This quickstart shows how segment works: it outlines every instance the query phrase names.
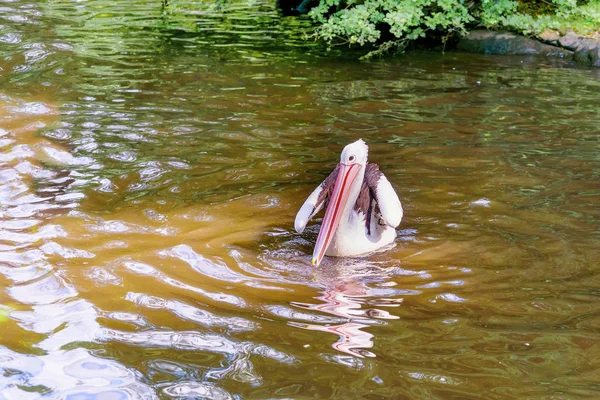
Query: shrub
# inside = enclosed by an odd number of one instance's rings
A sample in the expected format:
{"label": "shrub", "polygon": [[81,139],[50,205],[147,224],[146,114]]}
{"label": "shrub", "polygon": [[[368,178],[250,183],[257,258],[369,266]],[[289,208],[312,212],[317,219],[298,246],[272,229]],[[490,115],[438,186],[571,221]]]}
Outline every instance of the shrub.
{"label": "shrub", "polygon": [[494,0],[321,0],[308,14],[319,24],[314,35],[332,45],[346,44],[353,45],[373,45],[377,50],[373,54],[396,47],[401,47],[414,40],[432,33],[446,35],[456,32],[464,33],[468,27],[505,28],[525,34],[536,34],[548,28],[558,28],[567,24],[570,20],[587,19],[593,29],[600,27],[600,0],[595,0],[584,6],[577,6],[576,0],[540,0],[536,1]]}

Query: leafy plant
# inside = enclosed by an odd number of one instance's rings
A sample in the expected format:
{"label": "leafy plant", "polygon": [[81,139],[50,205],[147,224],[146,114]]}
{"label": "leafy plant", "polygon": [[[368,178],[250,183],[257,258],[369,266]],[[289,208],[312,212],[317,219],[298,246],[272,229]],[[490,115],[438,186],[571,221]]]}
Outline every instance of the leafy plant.
{"label": "leafy plant", "polygon": [[582,26],[581,30],[591,30],[600,28],[600,1],[594,0],[583,6],[578,6],[575,0],[535,0],[518,2],[513,0],[325,0],[321,0],[308,14],[319,24],[314,35],[332,45],[370,45],[376,48],[370,55],[382,53],[396,47],[403,47],[409,42],[435,32],[443,37],[454,32],[464,33],[468,28],[477,26],[508,29],[525,34],[537,34],[548,28],[556,29],[567,26]]}
{"label": "leafy plant", "polygon": [[473,21],[473,17],[469,13],[467,3],[461,0],[365,0],[359,4],[353,0],[321,0],[320,4],[308,13],[316,21],[322,24],[316,31],[317,36],[331,43],[347,43],[364,45],[370,43],[376,43],[382,36],[382,30],[391,35],[397,40],[412,40],[425,36],[426,32],[431,30],[458,31],[464,31],[467,24]]}

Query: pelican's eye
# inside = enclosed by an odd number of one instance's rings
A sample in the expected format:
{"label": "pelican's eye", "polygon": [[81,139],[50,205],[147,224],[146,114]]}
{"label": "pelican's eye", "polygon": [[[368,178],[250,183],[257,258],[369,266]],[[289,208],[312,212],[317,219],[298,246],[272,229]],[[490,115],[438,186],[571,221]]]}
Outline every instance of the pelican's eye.
{"label": "pelican's eye", "polygon": [[354,162],[356,158],[356,156],[355,155],[351,155],[350,157],[349,155],[348,161],[350,162]]}

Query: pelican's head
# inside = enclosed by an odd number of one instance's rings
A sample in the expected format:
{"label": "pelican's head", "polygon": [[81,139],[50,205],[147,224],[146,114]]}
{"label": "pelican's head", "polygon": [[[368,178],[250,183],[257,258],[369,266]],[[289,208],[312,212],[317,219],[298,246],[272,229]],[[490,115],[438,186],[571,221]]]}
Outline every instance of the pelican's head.
{"label": "pelican's head", "polygon": [[348,165],[357,164],[365,166],[367,162],[368,151],[368,147],[366,143],[361,139],[348,145],[344,148],[341,154],[340,161],[343,164]]}

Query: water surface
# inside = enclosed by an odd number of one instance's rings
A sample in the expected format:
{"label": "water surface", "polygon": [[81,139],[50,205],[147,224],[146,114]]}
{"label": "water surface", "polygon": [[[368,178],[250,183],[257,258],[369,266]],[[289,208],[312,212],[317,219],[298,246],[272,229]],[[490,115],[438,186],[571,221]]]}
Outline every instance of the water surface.
{"label": "water surface", "polygon": [[[461,54],[413,53],[373,63],[361,63],[302,38],[311,28],[307,20],[280,17],[271,2],[250,2],[162,8],[160,2],[32,2],[19,0],[0,3],[0,220],[0,397],[9,399],[66,398],[151,398],[588,399],[600,397],[600,218],[599,179],[600,73],[562,60]],[[303,236],[293,232],[293,218],[306,197],[333,168],[344,145],[362,137],[370,146],[370,161],[378,163],[399,194],[405,209],[395,248],[354,259],[325,259],[320,269],[310,266],[310,257],[321,219],[312,220]]]}

